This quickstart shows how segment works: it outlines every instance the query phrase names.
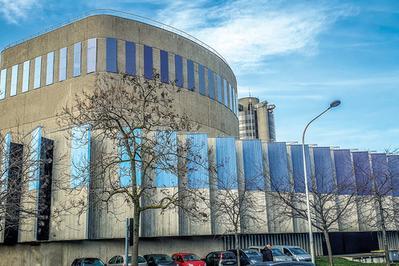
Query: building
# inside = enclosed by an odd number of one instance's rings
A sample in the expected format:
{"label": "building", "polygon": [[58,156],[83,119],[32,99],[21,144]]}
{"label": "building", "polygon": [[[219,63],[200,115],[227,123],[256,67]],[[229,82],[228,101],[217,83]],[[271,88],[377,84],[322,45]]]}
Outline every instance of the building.
{"label": "building", "polygon": [[[183,90],[176,103],[179,110],[201,125],[200,132],[185,133],[176,137],[183,138],[189,136],[197,142],[204,143],[203,152],[210,163],[225,167],[215,176],[206,171],[201,174],[201,178],[215,182],[212,178],[231,178],[241,184],[257,174],[253,169],[262,169],[262,173],[270,173],[259,180],[257,184],[266,190],[253,193],[266,206],[259,215],[263,217],[263,223],[241,231],[240,239],[243,247],[264,244],[268,242],[300,245],[307,248],[308,240],[304,223],[295,219],[283,217],[278,221],[272,218],[278,216],[279,210],[266,198],[268,179],[286,185],[303,177],[300,146],[275,141],[271,106],[254,99],[255,115],[258,124],[267,125],[266,129],[258,125],[258,130],[251,133],[251,139],[239,140],[237,90],[236,78],[228,65],[216,52],[182,35],[130,19],[109,15],[95,15],[83,18],[5,49],[1,52],[0,77],[0,126],[3,133],[18,130],[33,141],[32,152],[44,161],[45,165],[34,171],[40,181],[24,188],[24,193],[33,197],[37,201],[27,203],[33,212],[39,212],[38,205],[45,206],[46,218],[41,220],[22,216],[16,221],[0,220],[2,227],[10,223],[18,223],[20,228],[8,232],[0,231],[0,264],[13,265],[33,264],[46,265],[69,265],[75,257],[92,256],[107,260],[113,255],[123,253],[125,218],[131,214],[131,207],[123,201],[115,202],[111,213],[92,205],[78,217],[74,214],[66,215],[57,221],[53,214],[71,196],[91,203],[90,193],[84,188],[75,188],[71,177],[74,170],[74,158],[83,156],[94,157],[92,148],[98,140],[94,134],[83,134],[85,141],[78,149],[70,143],[73,139],[65,137],[65,133],[58,125],[56,115],[67,102],[71,101],[74,94],[94,89],[95,74],[99,72],[138,74],[151,78],[153,68],[158,69],[163,80],[176,82]],[[187,215],[175,208],[161,213],[155,210],[141,219],[140,253],[169,253],[180,251],[193,251],[202,256],[213,250],[229,249],[235,245],[233,237],[225,233],[223,225],[214,218],[200,223],[192,223]],[[361,171],[355,167],[362,165],[371,171],[383,168],[384,161],[393,174],[392,182],[399,180],[399,156],[382,154],[380,160],[373,160],[373,155],[366,152],[354,152],[326,147],[307,147],[309,170],[316,177],[321,175],[332,181],[348,177],[355,182],[362,179]],[[336,253],[361,252],[368,248],[377,248],[379,235],[371,228],[366,227],[360,215],[348,218],[331,237],[346,243],[335,247]],[[71,193],[67,194],[50,186],[42,186],[61,179],[71,179]],[[13,134],[6,134],[5,151],[16,150],[23,154],[22,143],[15,143]],[[390,244],[392,248],[399,240],[396,225],[390,225]],[[177,176],[161,186],[175,191],[179,190]],[[322,235],[316,231],[315,236],[317,254],[323,254]],[[6,169],[11,159],[6,153],[2,155],[1,168]],[[211,187],[204,188],[211,197],[220,192],[220,187]],[[14,178],[19,175],[15,169],[6,173],[6,178]],[[63,160],[63,164],[52,165],[57,158]],[[352,244],[360,241],[366,243],[366,247]],[[298,193],[302,193],[301,187],[294,187]],[[399,193],[389,201],[394,203]],[[211,214],[215,206],[210,206]]]}
{"label": "building", "polygon": [[254,97],[247,97],[238,99],[238,106],[239,128],[240,139],[259,139],[271,142],[276,141],[275,125],[274,118],[274,111],[275,105],[270,104],[266,101],[260,102],[258,98]]}

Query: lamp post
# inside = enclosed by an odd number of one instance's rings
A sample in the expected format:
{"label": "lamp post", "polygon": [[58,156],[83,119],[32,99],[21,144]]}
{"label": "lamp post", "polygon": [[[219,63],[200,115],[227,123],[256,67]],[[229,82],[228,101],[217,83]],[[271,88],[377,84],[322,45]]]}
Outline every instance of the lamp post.
{"label": "lamp post", "polygon": [[306,131],[312,122],[314,121],[327,112],[331,109],[336,107],[340,105],[341,102],[338,100],[334,100],[336,101],[331,102],[328,108],[315,117],[308,123],[304,129],[302,136],[302,151],[303,163],[304,179],[305,185],[306,203],[307,207],[308,229],[310,246],[310,250],[313,264],[314,262],[315,264],[314,244],[313,239],[312,228],[311,215],[309,197],[308,181],[307,172],[306,162],[305,145],[305,137]]}

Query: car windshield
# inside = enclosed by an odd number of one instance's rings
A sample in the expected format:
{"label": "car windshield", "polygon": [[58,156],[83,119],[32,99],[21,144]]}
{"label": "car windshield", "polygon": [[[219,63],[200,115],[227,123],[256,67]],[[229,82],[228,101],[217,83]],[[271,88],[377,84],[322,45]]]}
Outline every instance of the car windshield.
{"label": "car windshield", "polygon": [[299,248],[290,248],[289,250],[295,255],[303,255],[307,254],[303,249]]}
{"label": "car windshield", "polygon": [[276,248],[272,248],[272,252],[273,256],[284,256],[284,255],[280,250]]}
{"label": "car windshield", "polygon": [[94,258],[87,258],[83,260],[83,264],[81,265],[87,266],[85,265],[96,266],[104,266],[104,264],[100,259]]}
{"label": "car windshield", "polygon": [[[146,261],[143,257],[139,256],[137,258],[137,262],[140,263],[145,263]],[[132,257],[130,255],[128,258],[128,263],[132,263],[131,262]]]}
{"label": "car windshield", "polygon": [[186,261],[198,261],[202,259],[198,256],[194,254],[185,254],[187,255],[183,255],[183,260]]}
{"label": "car windshield", "polygon": [[154,255],[152,256],[157,263],[161,261],[164,262],[171,262],[173,261],[171,257],[167,255],[163,254],[159,254],[161,255]]}
{"label": "car windshield", "polygon": [[222,252],[223,259],[234,259],[237,257],[233,254],[235,253],[229,252],[224,252],[223,254]]}

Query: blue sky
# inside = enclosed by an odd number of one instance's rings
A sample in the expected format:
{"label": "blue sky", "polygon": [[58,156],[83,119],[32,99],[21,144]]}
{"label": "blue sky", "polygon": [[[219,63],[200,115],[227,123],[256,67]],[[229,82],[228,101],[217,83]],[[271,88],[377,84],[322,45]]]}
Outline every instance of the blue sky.
{"label": "blue sky", "polygon": [[307,140],[320,146],[336,146],[380,151],[399,148],[399,1],[300,1],[294,0],[282,1],[244,0],[230,1],[200,0],[194,1],[130,0],[64,1],[36,0],[0,0],[0,47],[95,9],[108,8],[126,11],[145,16],[176,27],[189,33],[213,47],[226,58],[237,76],[239,96],[253,95],[278,105],[275,112],[278,141],[299,141],[305,123],[335,99],[341,99],[342,105],[313,124],[308,133]]}

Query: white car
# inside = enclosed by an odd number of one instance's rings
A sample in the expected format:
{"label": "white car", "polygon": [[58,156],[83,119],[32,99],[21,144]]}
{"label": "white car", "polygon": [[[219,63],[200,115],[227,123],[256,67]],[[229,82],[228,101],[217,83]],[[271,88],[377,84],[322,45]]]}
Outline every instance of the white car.
{"label": "white car", "polygon": [[[118,255],[114,256],[109,260],[107,265],[118,266],[126,266],[125,256],[123,255]],[[147,261],[142,256],[138,256],[138,265],[141,266],[147,266]],[[127,265],[131,265],[131,257],[129,254],[128,258]]]}

